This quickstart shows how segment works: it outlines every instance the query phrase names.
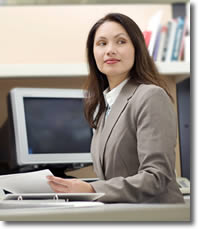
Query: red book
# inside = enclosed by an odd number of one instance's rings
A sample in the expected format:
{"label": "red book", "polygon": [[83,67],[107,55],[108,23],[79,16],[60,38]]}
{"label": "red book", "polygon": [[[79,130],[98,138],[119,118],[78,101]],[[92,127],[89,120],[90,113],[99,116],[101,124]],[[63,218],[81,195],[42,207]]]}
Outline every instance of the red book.
{"label": "red book", "polygon": [[147,47],[147,49],[151,38],[151,36],[152,32],[150,31],[144,31],[143,33],[145,41]]}

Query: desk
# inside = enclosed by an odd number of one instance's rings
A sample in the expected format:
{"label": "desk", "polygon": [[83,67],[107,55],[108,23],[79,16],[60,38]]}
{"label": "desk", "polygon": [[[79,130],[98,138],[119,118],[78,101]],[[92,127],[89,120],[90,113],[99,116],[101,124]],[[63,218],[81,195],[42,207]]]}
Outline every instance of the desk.
{"label": "desk", "polygon": [[18,209],[0,209],[0,220],[3,221],[71,221],[121,221],[190,221],[190,203],[186,202],[185,204],[106,204],[102,206],[64,209],[65,208],[54,208]]}

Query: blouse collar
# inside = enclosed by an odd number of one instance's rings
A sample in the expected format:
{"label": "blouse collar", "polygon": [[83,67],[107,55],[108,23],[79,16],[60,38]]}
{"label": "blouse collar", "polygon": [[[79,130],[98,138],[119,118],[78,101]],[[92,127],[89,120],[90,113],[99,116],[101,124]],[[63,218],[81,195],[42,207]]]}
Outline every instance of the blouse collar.
{"label": "blouse collar", "polygon": [[131,78],[127,78],[114,88],[111,90],[110,91],[108,87],[106,90],[104,90],[103,94],[105,99],[106,107],[107,105],[110,109],[111,108],[118,96],[120,92],[125,85],[128,81]]}

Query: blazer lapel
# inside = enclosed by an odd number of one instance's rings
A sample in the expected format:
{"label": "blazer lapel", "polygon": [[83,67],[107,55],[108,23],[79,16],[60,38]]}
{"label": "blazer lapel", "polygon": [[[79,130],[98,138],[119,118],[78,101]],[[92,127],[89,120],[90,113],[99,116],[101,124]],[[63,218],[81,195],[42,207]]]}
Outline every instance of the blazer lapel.
{"label": "blazer lapel", "polygon": [[100,179],[104,179],[103,164],[101,162],[100,158],[101,152],[100,148],[101,144],[102,134],[104,132],[102,132],[104,125],[105,117],[105,113],[104,111],[99,120],[98,126],[98,129],[94,131],[98,132],[97,133],[97,138],[98,140],[91,143],[94,144],[93,148],[95,149],[92,151],[93,155],[93,157],[96,159],[92,162],[96,162],[94,164],[95,170],[97,174]]}
{"label": "blazer lapel", "polygon": [[110,112],[108,116],[105,121],[105,117],[104,115],[101,119],[102,124],[101,122],[100,128],[102,125],[102,127],[100,130],[101,134],[100,149],[100,159],[101,165],[104,165],[103,161],[106,144],[114,127],[118,120],[120,116],[126,107],[130,98],[132,97],[134,93],[138,86],[139,85],[135,84],[132,80],[129,80],[129,81],[122,89],[118,97],[112,107]]}

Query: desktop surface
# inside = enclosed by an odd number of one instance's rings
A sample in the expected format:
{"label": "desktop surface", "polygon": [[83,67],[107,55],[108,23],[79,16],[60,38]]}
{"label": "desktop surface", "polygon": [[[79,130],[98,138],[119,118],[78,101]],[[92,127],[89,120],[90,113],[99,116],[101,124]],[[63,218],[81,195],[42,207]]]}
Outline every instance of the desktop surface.
{"label": "desktop surface", "polygon": [[66,208],[61,207],[53,208],[49,208],[45,207],[41,208],[13,209],[0,209],[0,220],[5,221],[71,221],[93,221],[107,221],[111,222],[116,221],[128,221],[126,222],[135,221],[171,221],[178,221],[176,222],[190,221],[190,203],[186,202],[185,204],[126,204],[122,203],[116,204],[105,204],[100,206],[88,207]]}

